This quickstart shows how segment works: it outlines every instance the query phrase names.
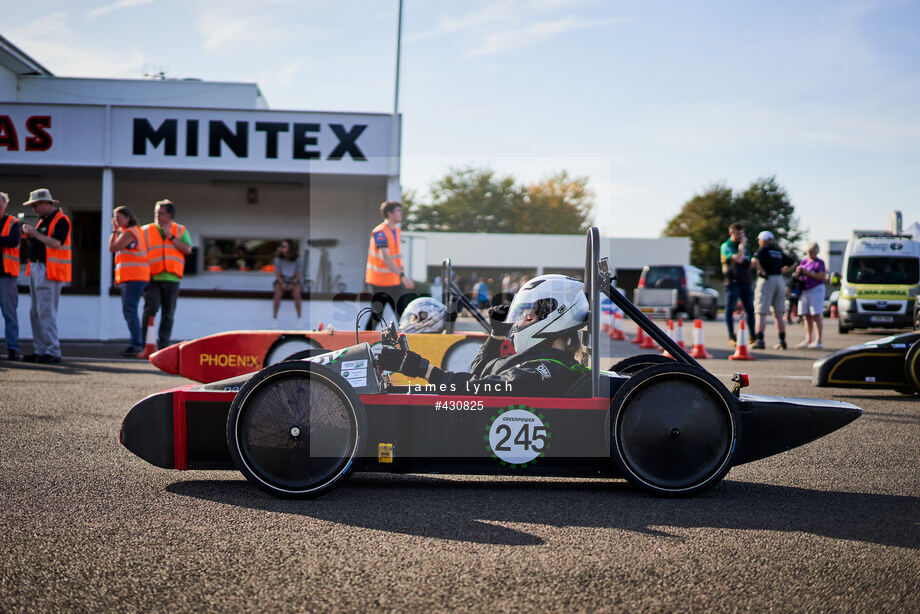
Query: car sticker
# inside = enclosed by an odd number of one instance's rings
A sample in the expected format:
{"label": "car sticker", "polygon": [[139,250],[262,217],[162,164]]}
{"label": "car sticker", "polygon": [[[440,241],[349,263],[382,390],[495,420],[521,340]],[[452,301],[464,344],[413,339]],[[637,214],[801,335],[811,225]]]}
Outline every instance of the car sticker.
{"label": "car sticker", "polygon": [[502,410],[491,419],[485,439],[488,443],[486,450],[503,465],[513,468],[523,467],[534,462],[540,457],[545,455],[545,451],[549,447],[551,435],[548,426],[542,415],[536,414],[528,407],[521,405],[512,405]]}
{"label": "car sticker", "polygon": [[361,369],[366,369],[368,365],[367,359],[361,359],[363,360],[347,361],[341,363],[342,370]]}

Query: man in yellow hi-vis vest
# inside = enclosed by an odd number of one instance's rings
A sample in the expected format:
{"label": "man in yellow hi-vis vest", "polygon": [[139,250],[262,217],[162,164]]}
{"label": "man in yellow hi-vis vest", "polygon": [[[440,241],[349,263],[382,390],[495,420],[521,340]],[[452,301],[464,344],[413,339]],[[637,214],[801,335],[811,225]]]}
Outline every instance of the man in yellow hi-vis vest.
{"label": "man in yellow hi-vis vest", "polygon": [[17,280],[20,269],[20,247],[21,237],[20,222],[14,217],[5,212],[9,203],[9,195],[0,191],[0,255],[2,255],[2,267],[0,267],[0,310],[3,316],[4,324],[4,333],[8,360],[18,360],[20,356],[18,317],[17,313],[18,303],[18,293]]}
{"label": "man in yellow hi-vis vest", "polygon": [[373,296],[371,305],[373,312],[367,323],[367,330],[374,329],[387,304],[392,305],[398,320],[411,296],[406,295],[406,290],[414,290],[414,282],[406,274],[402,263],[400,243],[401,236],[399,224],[402,220],[402,210],[401,203],[394,201],[384,201],[379,208],[384,220],[373,229],[370,238],[366,268],[366,282]]}
{"label": "man in yellow hi-vis vest", "polygon": [[34,352],[24,357],[26,362],[51,363],[60,363],[62,359],[57,324],[58,305],[63,285],[71,282],[72,272],[71,243],[71,221],[56,205],[60,201],[54,200],[49,189],[40,188],[30,192],[30,198],[23,206],[31,206],[40,219],[35,226],[22,224],[23,235],[29,238],[29,268],[31,301],[30,314]]}
{"label": "man in yellow hi-vis vest", "polygon": [[169,344],[174,320],[174,316],[179,290],[179,284],[184,272],[185,257],[192,253],[192,243],[187,228],[175,222],[176,207],[169,199],[162,199],[155,204],[155,222],[145,225],[143,230],[147,245],[147,257],[150,269],[150,280],[145,291],[142,321],[142,338],[146,339],[147,327],[150,319],[162,308],[160,324],[157,337],[157,348],[162,349]]}

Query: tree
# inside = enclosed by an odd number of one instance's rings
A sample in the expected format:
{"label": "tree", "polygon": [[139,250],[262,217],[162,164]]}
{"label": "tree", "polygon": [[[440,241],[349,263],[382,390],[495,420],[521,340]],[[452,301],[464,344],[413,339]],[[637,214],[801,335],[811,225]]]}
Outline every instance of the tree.
{"label": "tree", "polygon": [[535,184],[519,186],[511,176],[497,176],[491,169],[466,168],[452,169],[443,177],[435,181],[429,188],[431,199],[429,203],[422,203],[414,191],[404,192],[403,200],[407,230],[419,230],[461,232],[530,233],[548,233],[571,234],[584,232],[591,222],[590,216],[593,205],[593,194],[587,186],[587,177],[570,178],[565,171],[560,171]]}
{"label": "tree", "polygon": [[407,220],[407,229],[416,230],[463,232],[508,232],[507,227],[511,219],[511,213],[516,203],[523,198],[512,177],[497,177],[492,170],[469,168],[452,169],[443,177],[430,185],[431,203],[417,202],[415,193],[409,194],[411,200]]}
{"label": "tree", "polygon": [[542,234],[583,234],[591,224],[591,213],[593,206],[593,194],[587,187],[588,177],[581,177],[570,179],[566,171],[561,171],[537,183],[524,188],[524,199],[518,202],[511,212],[514,223],[514,232]]}
{"label": "tree", "polygon": [[728,225],[735,221],[732,190],[723,184],[713,184],[704,193],[696,195],[684,204],[680,212],[668,222],[663,232],[664,236],[685,236],[691,238],[691,253],[690,262],[696,266],[719,265],[719,247],[727,236]]}
{"label": "tree", "polygon": [[804,234],[799,226],[799,219],[785,189],[776,182],[775,176],[759,179],[751,184],[747,190],[734,198],[739,216],[738,220],[745,224],[746,231],[754,240],[760,231],[768,230],[774,233],[778,245],[785,251],[790,254],[796,251],[796,246],[803,238]]}
{"label": "tree", "polygon": [[785,189],[776,182],[775,176],[756,179],[743,193],[737,194],[723,184],[713,184],[704,194],[696,195],[684,204],[680,212],[668,222],[663,232],[664,236],[686,236],[691,238],[691,263],[698,266],[719,266],[719,247],[727,238],[729,225],[734,222],[741,222],[750,241],[750,251],[757,250],[756,236],[763,230],[770,230],[775,236],[778,245],[790,254],[795,251],[795,246],[803,237],[794,208]]}

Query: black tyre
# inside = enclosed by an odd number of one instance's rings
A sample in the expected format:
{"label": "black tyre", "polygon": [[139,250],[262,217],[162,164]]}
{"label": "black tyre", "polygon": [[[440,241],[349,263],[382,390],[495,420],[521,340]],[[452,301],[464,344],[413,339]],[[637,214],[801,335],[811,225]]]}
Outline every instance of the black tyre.
{"label": "black tyre", "polygon": [[708,313],[707,318],[709,321],[713,321],[717,319],[718,313],[718,308],[716,300],[714,299],[710,309]]}
{"label": "black tyre", "polygon": [[717,484],[729,471],[740,427],[737,412],[737,401],[717,379],[702,368],[678,363],[649,366],[632,377],[618,389],[611,402],[611,456],[625,477],[636,487],[658,496],[687,496],[698,493]]}
{"label": "black tyre", "polygon": [[904,367],[905,371],[905,379],[912,390],[899,390],[899,392],[909,393],[916,392],[920,392],[920,340],[914,342],[906,354]]}
{"label": "black tyre", "polygon": [[263,491],[276,496],[288,498],[305,498],[317,496],[327,491],[347,477],[363,447],[366,436],[366,417],[359,397],[340,375],[318,364],[307,362],[283,362],[263,369],[244,385],[232,403],[227,422],[227,442],[231,457],[245,477]]}
{"label": "black tyre", "polygon": [[297,352],[283,359],[283,361],[298,361],[306,358],[310,358],[314,356],[329,352],[330,351],[323,348],[313,348]]}
{"label": "black tyre", "polygon": [[852,327],[848,327],[843,325],[842,323],[838,318],[838,332],[841,334],[848,334],[852,329]]}
{"label": "black tyre", "polygon": [[608,370],[624,375],[632,375],[648,367],[663,364],[675,364],[674,359],[660,354],[640,354],[628,357],[612,365]]}

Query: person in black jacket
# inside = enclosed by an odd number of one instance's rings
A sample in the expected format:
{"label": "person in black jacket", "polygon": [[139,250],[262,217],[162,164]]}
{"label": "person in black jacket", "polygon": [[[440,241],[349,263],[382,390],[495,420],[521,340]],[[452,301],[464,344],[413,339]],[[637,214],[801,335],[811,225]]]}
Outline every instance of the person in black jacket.
{"label": "person in black jacket", "polygon": [[[383,370],[398,372],[411,377],[421,377],[436,387],[436,391],[445,393],[527,396],[563,396],[588,372],[582,363],[586,352],[578,339],[578,330],[584,326],[588,317],[588,303],[581,282],[563,275],[545,275],[529,280],[517,294],[509,307],[498,306],[490,309],[491,333],[473,361],[470,372],[447,372],[431,365],[417,353],[384,347],[378,359]],[[502,357],[501,347],[507,335],[516,353]]]}

